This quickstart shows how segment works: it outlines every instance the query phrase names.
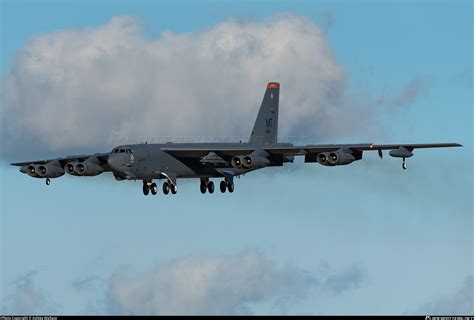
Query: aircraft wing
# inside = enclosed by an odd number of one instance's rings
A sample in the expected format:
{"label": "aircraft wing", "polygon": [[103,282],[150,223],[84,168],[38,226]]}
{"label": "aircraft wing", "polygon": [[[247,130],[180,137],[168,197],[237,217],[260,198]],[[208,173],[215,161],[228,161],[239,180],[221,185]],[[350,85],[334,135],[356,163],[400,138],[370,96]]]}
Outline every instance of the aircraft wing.
{"label": "aircraft wing", "polygon": [[29,161],[25,162],[11,163],[11,165],[16,166],[27,166],[33,164],[45,164],[52,161],[58,161],[64,168],[64,165],[70,162],[82,162],[86,160],[91,157],[95,157],[99,160],[100,164],[104,164],[107,163],[107,159],[109,155],[109,153],[95,153],[97,154],[89,155],[78,155],[68,156],[63,158],[59,158],[43,160],[39,160]]}
{"label": "aircraft wing", "polygon": [[418,148],[431,148],[454,147],[461,147],[462,145],[455,143],[437,143],[433,144],[353,144],[339,144],[317,145],[295,146],[257,146],[253,147],[246,145],[241,148],[211,147],[196,148],[168,147],[162,148],[162,150],[178,158],[182,158],[201,157],[206,156],[209,152],[213,152],[225,159],[230,157],[246,155],[251,153],[256,150],[263,150],[272,155],[293,156],[312,154],[316,154],[324,152],[331,152],[343,148],[355,151],[371,151],[394,150],[403,147],[411,151]]}
{"label": "aircraft wing", "polygon": [[330,152],[335,151],[341,148],[350,149],[356,151],[370,151],[393,150],[403,147],[411,151],[420,148],[432,148],[455,147],[460,147],[463,145],[456,143],[436,143],[434,144],[361,144],[345,144],[323,145],[316,145],[298,146],[282,148],[264,148],[264,150],[272,154],[285,155],[298,155],[315,154],[323,152]]}

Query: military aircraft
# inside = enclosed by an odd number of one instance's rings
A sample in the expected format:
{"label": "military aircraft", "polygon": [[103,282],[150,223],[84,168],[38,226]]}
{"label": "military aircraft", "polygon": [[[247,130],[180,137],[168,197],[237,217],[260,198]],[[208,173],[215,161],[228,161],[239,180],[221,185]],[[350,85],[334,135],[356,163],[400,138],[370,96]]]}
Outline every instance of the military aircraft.
{"label": "military aircraft", "polygon": [[380,158],[383,158],[383,150],[389,150],[390,156],[402,159],[402,168],[407,169],[406,158],[412,157],[416,148],[461,147],[459,143],[411,144],[339,144],[295,146],[290,143],[277,143],[280,83],[270,82],[267,86],[260,109],[248,142],[244,143],[194,143],[136,144],[116,146],[110,153],[98,153],[90,155],[79,155],[53,159],[12,163],[12,165],[21,167],[19,171],[32,177],[46,179],[46,185],[50,184],[50,179],[59,177],[67,173],[74,176],[95,176],[105,172],[112,172],[116,180],[143,180],[143,195],[158,194],[158,186],[153,180],[164,179],[162,186],[163,194],[177,194],[177,179],[188,178],[200,178],[200,193],[214,193],[214,184],[211,178],[221,178],[219,188],[222,193],[234,191],[234,177],[259,169],[267,167],[281,166],[285,163],[293,162],[295,156],[304,156],[305,163],[318,163],[324,166],[332,166],[347,165],[355,161],[361,160],[365,151],[377,151]]}

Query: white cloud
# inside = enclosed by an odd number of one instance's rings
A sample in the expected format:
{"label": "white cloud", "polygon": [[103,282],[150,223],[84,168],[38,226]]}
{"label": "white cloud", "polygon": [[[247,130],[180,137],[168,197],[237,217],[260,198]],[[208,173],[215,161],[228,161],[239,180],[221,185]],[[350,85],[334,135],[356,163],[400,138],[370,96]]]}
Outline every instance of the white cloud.
{"label": "white cloud", "polygon": [[135,276],[129,276],[122,273],[117,273],[112,276],[108,295],[109,311],[117,313],[136,314],[231,314],[247,313],[249,304],[278,296],[283,293],[293,290],[295,286],[301,289],[311,285],[312,278],[308,276],[298,277],[299,270],[277,268],[274,264],[257,253],[252,252],[239,255],[217,258],[191,258],[155,266],[151,271]]}
{"label": "white cloud", "polygon": [[141,137],[200,136],[227,137],[249,135],[268,80],[282,83],[280,118],[280,136],[340,137],[366,126],[372,107],[347,99],[345,70],[337,63],[323,32],[316,25],[302,17],[290,15],[280,15],[263,22],[244,22],[233,19],[223,22],[201,32],[177,34],[166,32],[156,39],[146,36],[140,21],[132,17],[114,17],[106,25],[80,30],[64,30],[49,34],[34,36],[17,54],[10,71],[2,80],[2,131],[4,152],[11,156],[33,149],[58,152],[75,150],[100,151],[115,144],[137,142]]}
{"label": "white cloud", "polygon": [[403,87],[398,90],[392,90],[379,98],[378,103],[388,108],[394,108],[405,107],[414,103],[422,97],[427,94],[428,90],[430,86],[430,82],[428,78],[419,76],[415,76],[406,83]]}
{"label": "white cloud", "polygon": [[[158,264],[149,271],[136,275],[132,275],[122,272],[115,273],[111,278],[107,298],[108,312],[119,314],[243,314],[252,313],[252,306],[260,302],[272,304],[276,307],[284,308],[289,301],[300,300],[307,294],[310,289],[319,288],[326,290],[325,286],[321,286],[326,280],[318,279],[311,273],[291,266],[279,266],[259,253],[252,251],[237,255],[214,258],[192,258],[177,260],[171,263]],[[346,276],[344,271],[344,275],[331,275],[337,278],[344,277],[348,282],[361,281]],[[349,288],[333,289],[334,293],[339,293]]]}

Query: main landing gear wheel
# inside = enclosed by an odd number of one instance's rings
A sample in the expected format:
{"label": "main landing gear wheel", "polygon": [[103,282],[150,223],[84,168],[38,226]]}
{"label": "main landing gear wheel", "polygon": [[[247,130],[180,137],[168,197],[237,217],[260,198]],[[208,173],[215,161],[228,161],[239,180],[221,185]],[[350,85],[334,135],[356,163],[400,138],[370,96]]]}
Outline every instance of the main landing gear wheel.
{"label": "main landing gear wheel", "polygon": [[227,184],[225,180],[222,180],[220,183],[220,191],[223,193],[225,193],[227,188]]}
{"label": "main landing gear wheel", "polygon": [[403,158],[402,167],[405,171],[407,168],[407,164],[405,158]]}
{"label": "main landing gear wheel", "polygon": [[171,192],[172,194],[176,194],[178,190],[177,186],[175,185],[171,185]]}
{"label": "main landing gear wheel", "polygon": [[46,185],[48,185],[49,186],[51,182],[51,181],[48,177],[46,180]]}
{"label": "main landing gear wheel", "polygon": [[150,190],[153,195],[156,195],[158,191],[158,187],[157,187],[156,183],[152,183],[150,187]]}
{"label": "main landing gear wheel", "polygon": [[144,183],[143,186],[143,193],[144,195],[148,195],[150,190],[150,189],[147,183]]}
{"label": "main landing gear wheel", "polygon": [[228,181],[227,186],[229,193],[232,193],[234,190],[234,184],[233,182],[229,182]]}
{"label": "main landing gear wheel", "polygon": [[202,194],[205,194],[207,190],[206,182],[201,180],[200,186],[200,190]]}
{"label": "main landing gear wheel", "polygon": [[212,194],[214,191],[214,185],[213,181],[209,181],[207,185],[207,188],[210,194]]}
{"label": "main landing gear wheel", "polygon": [[169,194],[170,188],[169,184],[168,182],[164,182],[163,185],[163,192],[165,195]]}

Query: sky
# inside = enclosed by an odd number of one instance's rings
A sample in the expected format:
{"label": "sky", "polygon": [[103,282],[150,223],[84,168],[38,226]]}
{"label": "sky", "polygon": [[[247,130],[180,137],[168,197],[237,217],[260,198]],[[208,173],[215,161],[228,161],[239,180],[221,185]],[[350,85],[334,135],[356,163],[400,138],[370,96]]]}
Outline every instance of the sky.
{"label": "sky", "polygon": [[[472,2],[468,1],[170,1],[0,1],[1,92],[0,219],[0,313],[29,314],[474,314],[473,221]],[[294,164],[260,170],[236,179],[234,194],[200,194],[198,180],[178,180],[179,194],[143,197],[140,180],[116,182],[110,173],[84,178],[69,176],[53,179],[50,186],[20,173],[10,162],[108,151],[120,143],[181,141],[236,141],[248,137],[267,82],[281,82],[279,141],[299,143],[398,143],[459,142],[464,148],[417,150],[404,172],[400,159],[365,152],[363,160],[346,166],[326,167],[297,160]]]}

